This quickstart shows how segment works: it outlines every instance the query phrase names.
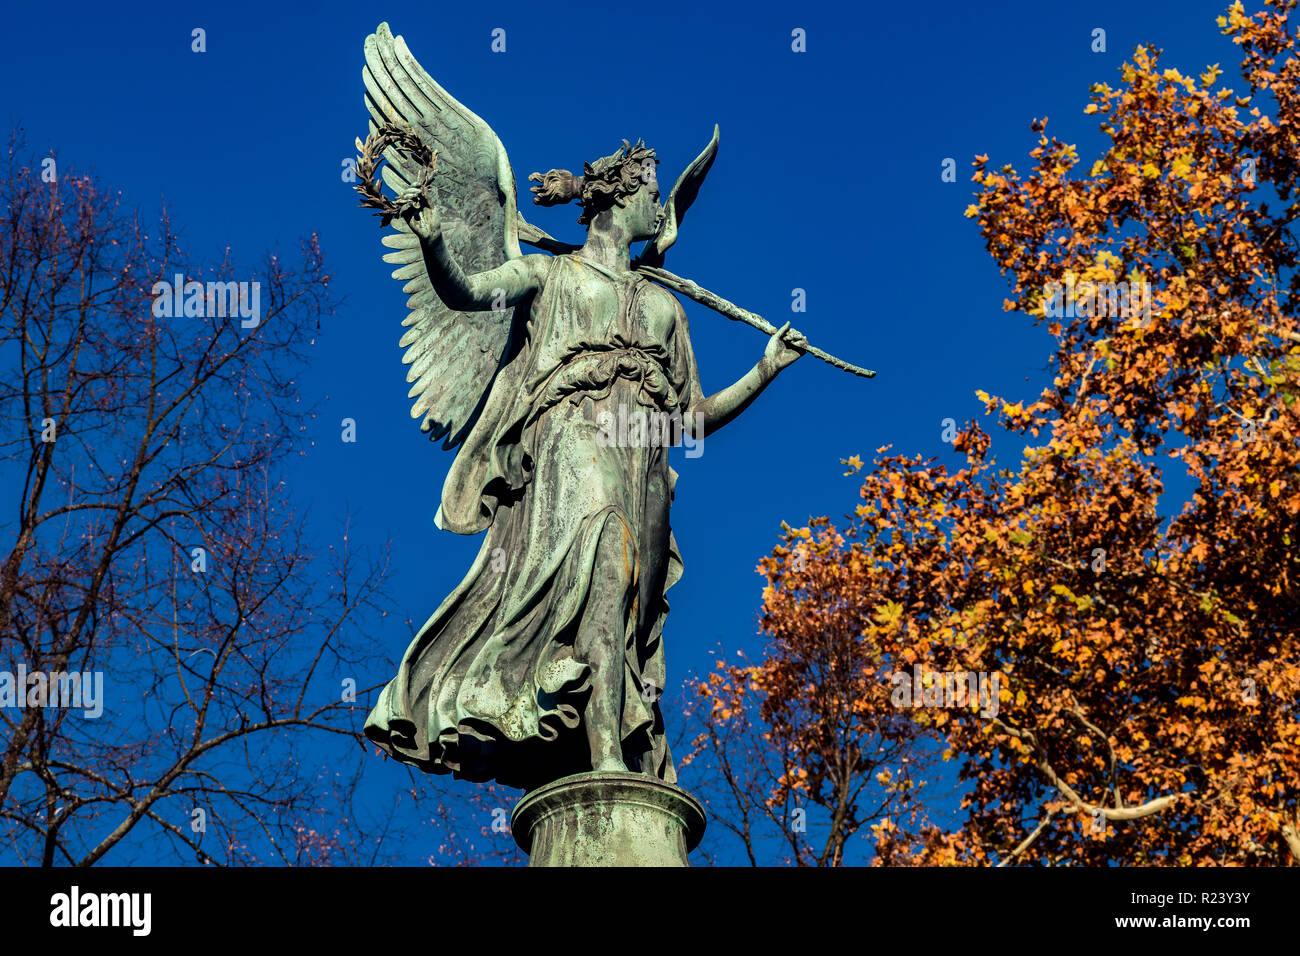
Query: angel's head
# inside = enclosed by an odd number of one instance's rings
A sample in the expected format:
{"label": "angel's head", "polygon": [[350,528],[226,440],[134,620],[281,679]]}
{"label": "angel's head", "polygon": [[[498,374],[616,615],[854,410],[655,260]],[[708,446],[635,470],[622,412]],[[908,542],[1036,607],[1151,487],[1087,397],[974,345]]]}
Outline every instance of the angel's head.
{"label": "angel's head", "polygon": [[591,163],[584,163],[584,176],[574,176],[567,170],[552,169],[545,174],[533,173],[528,179],[542,184],[531,188],[535,203],[548,206],[579,200],[583,210],[577,221],[589,228],[614,227],[625,233],[629,242],[654,238],[663,219],[664,211],[661,205],[656,169],[658,161],[653,150],[640,141],[633,147],[624,139],[622,148]]}

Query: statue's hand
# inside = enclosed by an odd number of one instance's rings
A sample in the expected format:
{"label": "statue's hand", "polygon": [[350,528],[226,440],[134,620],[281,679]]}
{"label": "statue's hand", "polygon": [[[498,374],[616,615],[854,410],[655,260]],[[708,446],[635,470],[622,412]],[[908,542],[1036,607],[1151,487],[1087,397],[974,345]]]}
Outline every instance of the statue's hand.
{"label": "statue's hand", "polygon": [[427,193],[423,187],[413,186],[403,191],[396,200],[400,214],[414,233],[425,242],[431,242],[441,234],[441,225],[440,218],[435,208],[429,203]]}
{"label": "statue's hand", "polygon": [[793,363],[806,351],[808,344],[806,338],[800,331],[789,328],[791,323],[787,322],[771,336],[764,352],[764,361],[770,365],[774,372],[778,372]]}

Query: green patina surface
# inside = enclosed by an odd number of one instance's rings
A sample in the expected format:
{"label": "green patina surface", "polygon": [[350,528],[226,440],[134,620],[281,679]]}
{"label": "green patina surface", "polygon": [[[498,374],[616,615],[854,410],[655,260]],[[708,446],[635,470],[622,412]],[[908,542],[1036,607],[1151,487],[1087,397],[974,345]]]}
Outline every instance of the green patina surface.
{"label": "green patina surface", "polygon": [[[643,422],[671,423],[673,440],[695,447],[739,414],[807,345],[787,326],[774,334],[749,373],[714,395],[703,394],[684,309],[672,293],[637,269],[659,268],[717,152],[718,132],[661,204],[653,151],[637,142],[584,165],[582,177],[560,170],[533,175],[535,202],[580,202],[587,235],[581,246],[558,242],[528,224],[518,212],[515,179],[502,143],[489,126],[440,87],[384,24],[366,42],[363,76],[375,145],[402,141],[392,130],[414,131],[427,149],[386,148],[382,179],[398,196],[384,244],[408,300],[402,339],[413,414],[424,432],[456,452],[434,519],[440,529],[485,536],[472,569],[419,630],[366,722],[365,733],[392,756],[422,769],[534,790],[566,777],[564,786],[526,797],[517,813],[543,862],[680,864],[704,827],[699,806],[679,790],[657,698],[667,678],[664,655],[665,593],[684,571],[669,522],[676,475],[668,463],[668,449]],[[548,251],[524,255],[520,239]],[[436,150],[436,176],[426,160]]]}

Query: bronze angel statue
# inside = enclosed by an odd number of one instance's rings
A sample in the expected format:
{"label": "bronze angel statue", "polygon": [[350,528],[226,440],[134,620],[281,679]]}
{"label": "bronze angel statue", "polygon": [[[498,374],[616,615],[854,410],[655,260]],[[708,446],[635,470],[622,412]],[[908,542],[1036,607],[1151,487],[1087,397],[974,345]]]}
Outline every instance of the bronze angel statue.
{"label": "bronze angel statue", "polygon": [[[703,393],[684,308],[671,292],[648,277],[661,263],[717,152],[718,132],[661,203],[653,150],[637,142],[587,164],[581,177],[560,169],[531,176],[536,203],[578,203],[587,239],[580,247],[561,243],[528,224],[517,210],[515,180],[503,144],[484,121],[445,92],[383,23],[365,42],[364,82],[372,129],[410,129],[437,156],[434,176],[398,148],[385,149],[384,181],[398,196],[384,255],[409,297],[401,343],[420,429],[457,452],[441,492],[435,523],[443,530],[485,536],[473,566],[417,633],[366,722],[365,734],[393,757],[428,771],[529,789],[584,771],[633,771],[674,783],[676,776],[657,700],[666,682],[663,636],[668,591],[684,571],[669,522],[676,477],[663,442],[609,440],[608,421],[637,410],[671,415],[695,441],[729,423],[810,346],[787,325],[772,334],[756,364],[737,382],[709,396]],[[523,255],[520,240],[546,251]],[[631,246],[647,243],[634,262]]]}

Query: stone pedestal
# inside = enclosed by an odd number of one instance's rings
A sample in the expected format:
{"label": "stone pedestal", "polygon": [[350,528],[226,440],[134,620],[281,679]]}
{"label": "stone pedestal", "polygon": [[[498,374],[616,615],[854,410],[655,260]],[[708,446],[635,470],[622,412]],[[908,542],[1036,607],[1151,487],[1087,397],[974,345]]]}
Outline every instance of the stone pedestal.
{"label": "stone pedestal", "polygon": [[706,824],[702,805],[684,790],[647,775],[628,772],[589,772],[562,778],[527,794],[516,806],[511,819],[512,832],[519,846],[529,853],[531,866],[688,866],[687,855],[700,841]]}

